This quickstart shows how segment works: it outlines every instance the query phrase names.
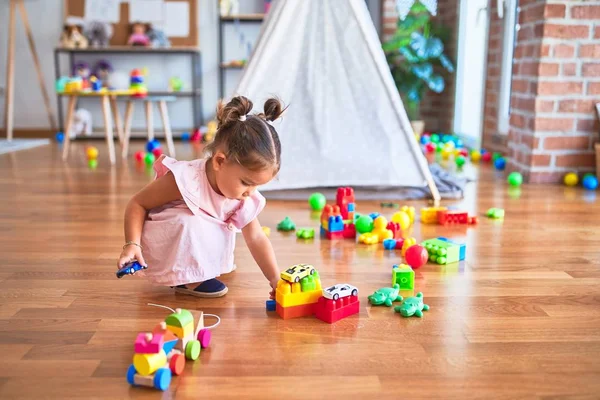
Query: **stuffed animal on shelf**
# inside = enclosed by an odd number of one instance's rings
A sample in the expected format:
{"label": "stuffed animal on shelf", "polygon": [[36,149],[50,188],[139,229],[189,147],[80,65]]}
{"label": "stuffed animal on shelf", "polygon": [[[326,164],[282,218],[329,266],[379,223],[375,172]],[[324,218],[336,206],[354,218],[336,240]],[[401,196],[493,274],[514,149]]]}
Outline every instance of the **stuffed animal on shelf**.
{"label": "stuffed animal on shelf", "polygon": [[164,31],[153,27],[148,33],[148,36],[151,42],[152,47],[157,48],[167,48],[171,46],[171,44]]}
{"label": "stuffed animal on shelf", "polygon": [[235,15],[239,14],[239,0],[220,0],[219,4],[220,8],[220,14],[222,17],[231,15]]}
{"label": "stuffed animal on shelf", "polygon": [[73,117],[71,128],[69,134],[71,139],[73,139],[77,136],[83,134],[86,136],[90,136],[92,133],[92,117],[90,112],[86,109],[78,108]]}
{"label": "stuffed animal on shelf", "polygon": [[113,29],[111,24],[105,22],[99,21],[89,21],[86,25],[85,34],[88,39],[89,45],[93,47],[107,47],[111,38],[113,34]]}
{"label": "stuffed animal on shelf", "polygon": [[90,89],[90,83],[89,79],[91,74],[90,68],[88,63],[80,61],[76,63],[73,67],[72,76],[81,78],[82,82],[82,90],[86,90]]}
{"label": "stuffed animal on shelf", "polygon": [[102,86],[105,88],[110,89],[112,88],[110,81],[111,76],[110,76],[113,71],[112,65],[106,60],[99,60],[95,65],[93,75],[102,82]]}
{"label": "stuffed animal on shelf", "polygon": [[151,30],[151,25],[146,23],[134,22],[130,28],[131,33],[127,43],[128,45],[137,46],[150,46],[150,40],[147,33]]}
{"label": "stuffed animal on shelf", "polygon": [[63,31],[60,38],[60,46],[64,48],[73,49],[86,49],[88,46],[88,40],[83,34],[83,26],[78,24],[70,24],[66,23],[63,28]]}

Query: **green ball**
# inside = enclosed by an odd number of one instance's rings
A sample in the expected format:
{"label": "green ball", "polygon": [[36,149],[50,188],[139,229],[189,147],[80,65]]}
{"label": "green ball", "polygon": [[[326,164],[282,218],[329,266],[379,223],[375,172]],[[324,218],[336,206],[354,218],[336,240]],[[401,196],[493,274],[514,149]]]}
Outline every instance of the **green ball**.
{"label": "green ball", "polygon": [[444,148],[444,145],[442,143],[438,143],[436,148],[436,152],[441,153]]}
{"label": "green ball", "polygon": [[94,169],[98,166],[98,162],[97,159],[92,159],[88,160],[88,165],[90,169]]}
{"label": "green ball", "polygon": [[440,138],[439,135],[434,133],[430,136],[430,140],[432,143],[436,143],[440,142]]}
{"label": "green ball", "polygon": [[310,206],[312,210],[317,211],[322,211],[326,204],[326,197],[321,193],[316,192],[318,193],[314,193],[310,196],[308,201]]}
{"label": "green ball", "polygon": [[155,158],[154,154],[150,153],[146,153],[144,160],[147,165],[151,165],[155,162]]}
{"label": "green ball", "polygon": [[362,233],[360,234],[370,232],[373,230],[373,220],[370,216],[364,215],[359,218],[356,222],[356,228],[357,232]]}
{"label": "green ball", "polygon": [[494,152],[492,156],[492,160],[495,161],[497,159],[502,157],[502,154],[497,152]]}
{"label": "green ball", "polygon": [[457,167],[461,167],[465,165],[466,160],[464,156],[460,155],[455,160],[455,164],[456,162]]}
{"label": "green ball", "polygon": [[521,173],[517,172],[513,172],[508,175],[507,180],[507,181],[510,185],[514,187],[518,187],[522,184],[523,180]]}

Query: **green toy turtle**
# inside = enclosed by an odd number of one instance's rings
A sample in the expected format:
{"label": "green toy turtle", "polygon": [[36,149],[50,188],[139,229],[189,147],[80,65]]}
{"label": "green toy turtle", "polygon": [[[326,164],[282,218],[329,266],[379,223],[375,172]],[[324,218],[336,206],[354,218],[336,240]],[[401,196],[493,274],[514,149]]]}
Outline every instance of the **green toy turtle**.
{"label": "green toy turtle", "polygon": [[404,301],[401,305],[394,308],[395,312],[400,313],[403,317],[407,317],[416,316],[422,319],[423,315],[423,311],[428,311],[430,307],[423,302],[423,295],[420,291],[415,297],[410,297],[404,300]]}
{"label": "green toy turtle", "polygon": [[386,305],[387,307],[391,307],[393,302],[398,301],[402,301],[403,297],[399,295],[400,285],[396,283],[393,287],[389,288],[383,288],[379,289],[367,298],[372,305]]}
{"label": "green toy turtle", "polygon": [[295,223],[290,218],[286,216],[277,226],[277,230],[282,231],[293,231],[297,228],[296,227]]}

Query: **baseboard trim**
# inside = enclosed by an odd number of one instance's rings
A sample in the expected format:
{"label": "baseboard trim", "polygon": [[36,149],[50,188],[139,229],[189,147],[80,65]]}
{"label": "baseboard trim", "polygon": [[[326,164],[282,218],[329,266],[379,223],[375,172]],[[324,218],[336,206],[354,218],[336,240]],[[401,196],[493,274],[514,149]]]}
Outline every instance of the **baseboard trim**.
{"label": "baseboard trim", "polygon": [[[30,129],[13,129],[13,138],[54,138],[56,132],[49,129],[37,128],[39,129],[34,128]],[[0,138],[6,138],[6,132],[3,128],[0,132]]]}

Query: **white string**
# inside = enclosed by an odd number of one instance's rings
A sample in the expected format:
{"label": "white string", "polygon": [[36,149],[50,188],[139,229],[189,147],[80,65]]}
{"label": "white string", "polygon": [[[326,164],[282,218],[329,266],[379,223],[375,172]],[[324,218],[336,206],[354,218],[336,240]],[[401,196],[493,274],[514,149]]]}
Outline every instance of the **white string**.
{"label": "white string", "polygon": [[169,310],[173,312],[174,314],[175,312],[175,310],[174,310],[169,307],[162,305],[151,303],[147,303],[147,305],[152,306],[161,307]]}
{"label": "white string", "polygon": [[213,329],[217,327],[220,323],[221,321],[220,317],[214,314],[204,314],[204,316],[211,316],[217,319],[217,322],[214,324],[208,327],[205,327],[205,329]]}
{"label": "white string", "polygon": [[239,117],[239,121],[246,121],[246,115],[243,115]]}

